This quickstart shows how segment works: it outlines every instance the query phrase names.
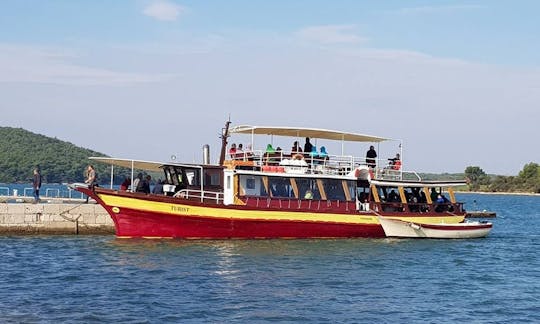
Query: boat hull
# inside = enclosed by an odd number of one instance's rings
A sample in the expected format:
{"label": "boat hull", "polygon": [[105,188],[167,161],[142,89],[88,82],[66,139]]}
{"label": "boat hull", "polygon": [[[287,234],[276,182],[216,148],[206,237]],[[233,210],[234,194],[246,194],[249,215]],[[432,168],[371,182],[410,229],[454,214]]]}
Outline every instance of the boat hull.
{"label": "boat hull", "polygon": [[[78,190],[90,196],[105,208],[115,223],[116,235],[122,237],[210,239],[309,238],[348,238],[359,237],[380,238],[386,236],[375,213],[367,212],[359,213],[353,210],[345,213],[337,210],[328,210],[320,211],[298,208],[271,208],[263,209],[250,206],[213,204],[161,196],[135,194],[100,188],[93,190],[79,186]],[[445,216],[449,223],[463,221],[464,215],[459,216]],[[441,217],[421,216],[427,221],[435,221]],[[420,217],[409,217],[409,219],[418,221]]]}
{"label": "boat hull", "polygon": [[384,230],[386,236],[391,237],[424,238],[456,239],[463,238],[478,238],[487,236],[492,228],[492,223],[469,222],[454,224],[445,224],[441,223],[437,224],[424,224],[411,222],[383,217],[378,217],[380,223]]}
{"label": "boat hull", "polygon": [[284,220],[244,219],[237,219],[218,217],[211,217],[187,215],[175,215],[159,213],[151,213],[123,208],[113,216],[118,237],[174,238],[197,239],[227,239],[236,238],[240,239],[287,238],[335,238],[358,237],[385,237],[384,232],[379,224],[347,224]]}

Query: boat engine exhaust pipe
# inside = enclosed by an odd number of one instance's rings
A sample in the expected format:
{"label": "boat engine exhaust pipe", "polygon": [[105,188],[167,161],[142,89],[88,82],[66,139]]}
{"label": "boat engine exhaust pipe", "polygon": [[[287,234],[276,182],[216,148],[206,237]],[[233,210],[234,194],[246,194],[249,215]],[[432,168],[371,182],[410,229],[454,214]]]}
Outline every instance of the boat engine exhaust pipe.
{"label": "boat engine exhaust pipe", "polygon": [[206,145],[203,145],[203,164],[210,164],[210,146],[208,144],[204,144]]}

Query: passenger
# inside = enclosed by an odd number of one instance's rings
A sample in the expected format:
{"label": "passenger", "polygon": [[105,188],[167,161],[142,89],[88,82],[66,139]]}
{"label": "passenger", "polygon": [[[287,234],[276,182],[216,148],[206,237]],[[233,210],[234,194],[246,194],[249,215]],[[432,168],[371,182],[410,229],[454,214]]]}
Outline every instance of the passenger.
{"label": "passenger", "polygon": [[236,144],[234,143],[232,143],[230,148],[229,150],[229,154],[232,159],[234,159],[236,157],[236,153],[237,149],[236,148]]}
{"label": "passenger", "polygon": [[252,151],[252,146],[251,144],[247,144],[246,146],[246,150],[244,152],[245,157],[249,160],[253,160],[254,156],[253,149]]}
{"label": "passenger", "polygon": [[320,150],[319,157],[320,158],[323,160],[329,159],[328,158],[328,154],[326,150],[325,146],[321,146]]}
{"label": "passenger", "polygon": [[304,197],[304,199],[309,199],[309,200],[313,199],[313,194],[311,190],[309,189],[307,190],[306,191]]}
{"label": "passenger", "polygon": [[317,158],[318,156],[317,150],[316,146],[312,146],[311,151],[306,151],[304,152],[309,152],[309,157],[313,158]]}
{"label": "passenger", "polygon": [[400,199],[398,195],[394,189],[392,189],[388,196],[388,202],[400,202]]}
{"label": "passenger", "polygon": [[406,192],[407,197],[407,201],[409,205],[409,210],[412,212],[419,212],[420,210],[418,203],[419,197],[418,193],[414,188],[412,193],[410,193]]}
{"label": "passenger", "polygon": [[438,198],[439,193],[437,192],[435,187],[433,187],[431,188],[430,197],[432,202],[435,203]]}
{"label": "passenger", "polygon": [[441,194],[439,194],[435,202],[438,205],[435,207],[435,211],[438,212],[442,212],[446,210],[445,201],[445,200]]}
{"label": "passenger", "polygon": [[305,139],[304,151],[306,154],[310,154],[312,151],[313,146],[310,142],[310,138],[308,137],[307,137]]}
{"label": "passenger", "polygon": [[272,144],[268,144],[266,148],[266,153],[275,153],[275,149],[273,148]]}
{"label": "passenger", "polygon": [[400,155],[398,152],[395,157],[391,159],[389,159],[390,161],[391,169],[396,170],[400,170],[401,168],[401,164]]}
{"label": "passenger", "polygon": [[420,190],[418,200],[419,203],[426,203],[427,201],[426,195],[424,191],[422,190]]}
{"label": "passenger", "polygon": [[239,143],[236,149],[235,156],[238,159],[243,159],[244,157],[243,144]]}
{"label": "passenger", "polygon": [[265,163],[268,165],[272,165],[276,163],[277,162],[275,157],[276,153],[276,151],[273,147],[272,144],[268,144],[266,149],[265,156]]}
{"label": "passenger", "polygon": [[158,195],[163,195],[164,193],[163,188],[164,180],[163,182],[160,178],[154,187],[152,191],[152,193]]}
{"label": "passenger", "polygon": [[366,154],[366,162],[369,168],[375,168],[376,166],[376,162],[377,154],[375,150],[373,145],[372,145]]}
{"label": "passenger", "polygon": [[136,188],[136,191],[148,194],[150,193],[150,185],[151,177],[152,176],[148,175],[143,180],[139,181],[139,182]]}
{"label": "passenger", "polygon": [[137,191],[137,187],[138,188],[140,183],[143,179],[143,174],[141,173],[139,173],[135,179],[134,178],[133,185],[131,187],[131,191],[133,192]]}
{"label": "passenger", "polygon": [[120,190],[123,191],[127,191],[131,183],[131,179],[127,177],[125,177],[124,180],[120,186]]}
{"label": "passenger", "polygon": [[298,140],[297,142],[296,140],[293,144],[293,146],[291,150],[291,154],[293,155],[298,153],[302,153],[302,149],[299,146]]}

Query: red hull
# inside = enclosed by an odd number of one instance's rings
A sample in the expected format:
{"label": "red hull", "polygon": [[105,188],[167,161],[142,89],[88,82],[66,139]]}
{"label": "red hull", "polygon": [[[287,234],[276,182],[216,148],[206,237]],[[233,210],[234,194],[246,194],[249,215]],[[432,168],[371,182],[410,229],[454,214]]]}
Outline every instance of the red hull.
{"label": "red hull", "polygon": [[[329,209],[323,212],[315,210],[301,209],[295,206],[291,208],[267,208],[261,213],[261,209],[250,206],[223,206],[183,200],[180,207],[175,207],[178,198],[151,196],[143,196],[100,189],[95,190],[107,197],[114,197],[111,204],[106,203],[94,192],[85,188],[76,189],[89,195],[105,208],[115,223],[116,235],[120,237],[145,237],[168,238],[205,239],[228,239],[232,238],[245,239],[272,238],[349,238],[358,237],[381,238],[386,237],[384,230],[380,224],[369,221],[363,222],[350,222],[350,217],[374,217],[370,214],[361,215],[352,210],[345,203],[339,206],[325,206]],[[300,220],[294,219],[295,215],[280,216],[282,210],[285,215],[293,211],[304,214],[305,219]],[[315,215],[328,215],[327,213],[334,214],[333,222],[324,217],[311,217]],[[179,213],[176,208],[190,210],[190,214]],[[208,214],[192,213],[199,208]],[[339,215],[346,216],[339,221]],[[132,207],[139,204],[140,209]],[[428,213],[421,217],[430,217]]]}
{"label": "red hull", "polygon": [[361,237],[385,237],[384,231],[380,225],[356,225],[286,221],[241,220],[219,219],[203,217],[183,216],[173,216],[168,214],[146,213],[134,210],[128,210],[124,208],[121,214],[115,214],[114,218],[118,237],[161,237],[184,238],[215,238],[219,239],[232,238],[334,238]]}

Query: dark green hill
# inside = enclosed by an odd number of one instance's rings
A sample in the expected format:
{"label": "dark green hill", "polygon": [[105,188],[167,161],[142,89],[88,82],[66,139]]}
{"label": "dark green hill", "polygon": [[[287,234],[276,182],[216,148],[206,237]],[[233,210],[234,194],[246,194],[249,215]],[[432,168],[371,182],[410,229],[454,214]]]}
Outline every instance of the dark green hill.
{"label": "dark green hill", "polygon": [[[84,172],[85,168],[89,163],[88,157],[93,156],[106,156],[105,154],[75,146],[74,144],[31,132],[20,128],[0,127],[0,182],[6,183],[29,182],[32,177],[32,170],[37,164],[40,167],[44,182],[49,183],[80,182],[84,181]],[[99,175],[107,174],[106,166],[102,165],[95,165]]]}

